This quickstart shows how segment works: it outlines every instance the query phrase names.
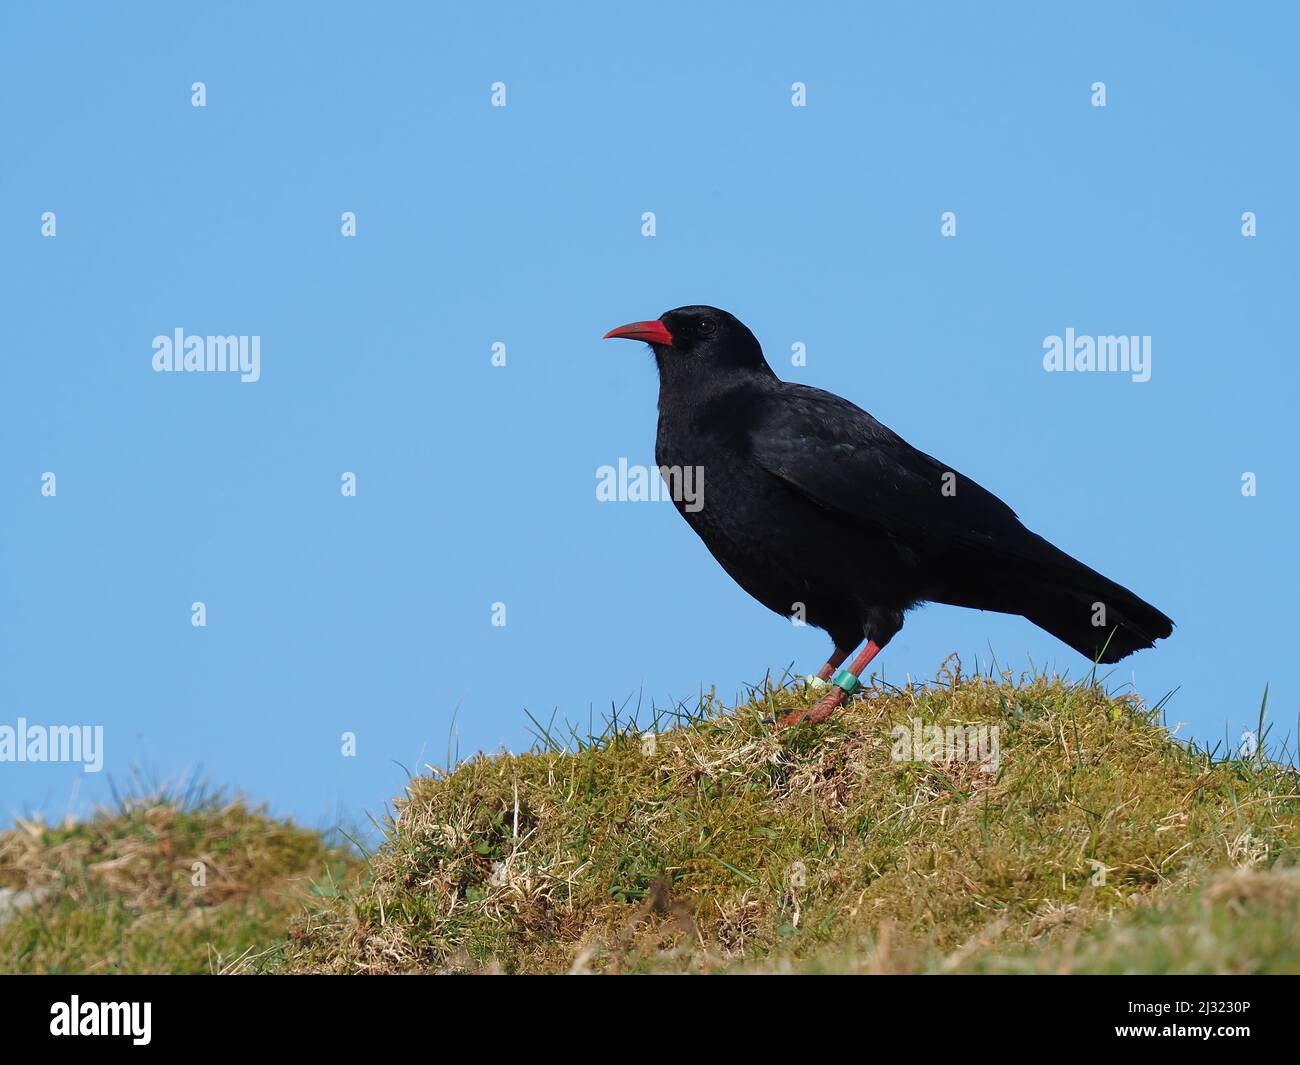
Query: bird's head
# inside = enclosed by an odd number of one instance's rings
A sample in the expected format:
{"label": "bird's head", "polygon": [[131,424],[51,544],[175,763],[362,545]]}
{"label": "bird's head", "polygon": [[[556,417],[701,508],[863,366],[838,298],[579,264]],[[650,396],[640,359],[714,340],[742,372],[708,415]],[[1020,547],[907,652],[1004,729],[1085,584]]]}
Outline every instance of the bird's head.
{"label": "bird's head", "polygon": [[744,324],[725,310],[703,305],[682,307],[665,312],[656,320],[630,323],[605,333],[605,339],[622,338],[645,341],[653,349],[662,380],[677,380],[749,371],[771,374],[758,341]]}

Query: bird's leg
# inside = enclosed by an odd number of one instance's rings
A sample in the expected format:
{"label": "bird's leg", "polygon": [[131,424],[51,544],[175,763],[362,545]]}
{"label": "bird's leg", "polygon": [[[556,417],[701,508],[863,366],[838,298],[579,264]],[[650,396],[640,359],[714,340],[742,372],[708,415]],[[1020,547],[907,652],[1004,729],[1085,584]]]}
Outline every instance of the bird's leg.
{"label": "bird's leg", "polygon": [[805,720],[815,723],[821,723],[843,704],[845,698],[860,687],[859,678],[862,672],[882,648],[873,641],[869,639],[862,651],[853,661],[848,670],[842,670],[834,679],[832,690],[808,710],[794,712],[780,721],[779,726],[790,726]]}
{"label": "bird's leg", "polygon": [[841,649],[835,645],[832,655],[818,673],[817,678],[825,682],[829,682],[836,671],[849,655],[850,651]]}

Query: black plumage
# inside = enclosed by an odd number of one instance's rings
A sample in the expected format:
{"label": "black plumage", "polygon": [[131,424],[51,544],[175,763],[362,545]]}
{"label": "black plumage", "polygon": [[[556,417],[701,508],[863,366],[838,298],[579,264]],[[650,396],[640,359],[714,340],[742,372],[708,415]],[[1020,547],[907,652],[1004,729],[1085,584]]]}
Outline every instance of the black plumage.
{"label": "black plumage", "polygon": [[1087,657],[1108,664],[1171,634],[1173,622],[1157,609],[1024,527],[1009,506],[972,480],[909,444],[858,406],[828,392],[777,378],[748,327],[725,311],[703,305],[670,310],[655,322],[635,323],[607,334],[645,340],[652,346],[661,379],[656,459],[661,467],[703,469],[703,505],[693,510],[678,500],[678,509],[726,571],[760,603],[787,617],[802,609],[806,622],[825,629],[844,653],[866,639],[882,648],[901,628],[906,610],[927,601],[1022,615]]}

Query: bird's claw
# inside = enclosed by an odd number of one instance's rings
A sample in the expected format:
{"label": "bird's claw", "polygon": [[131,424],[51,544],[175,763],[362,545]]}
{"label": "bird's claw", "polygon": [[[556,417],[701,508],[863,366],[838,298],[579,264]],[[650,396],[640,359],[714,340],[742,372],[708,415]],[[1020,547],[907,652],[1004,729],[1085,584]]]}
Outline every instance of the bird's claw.
{"label": "bird's claw", "polygon": [[844,694],[841,689],[835,688],[832,692],[821,699],[809,709],[795,711],[778,721],[778,728],[788,728],[805,721],[815,724],[822,723],[841,706]]}

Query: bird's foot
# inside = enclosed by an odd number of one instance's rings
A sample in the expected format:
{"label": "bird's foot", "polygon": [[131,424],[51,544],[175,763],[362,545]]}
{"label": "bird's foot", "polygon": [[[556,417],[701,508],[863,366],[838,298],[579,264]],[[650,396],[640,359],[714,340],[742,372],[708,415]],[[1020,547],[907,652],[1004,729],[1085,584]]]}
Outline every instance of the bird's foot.
{"label": "bird's foot", "polygon": [[778,727],[790,727],[803,721],[807,721],[816,724],[822,723],[842,705],[846,694],[842,688],[834,687],[831,692],[822,698],[809,709],[796,711],[779,720]]}

